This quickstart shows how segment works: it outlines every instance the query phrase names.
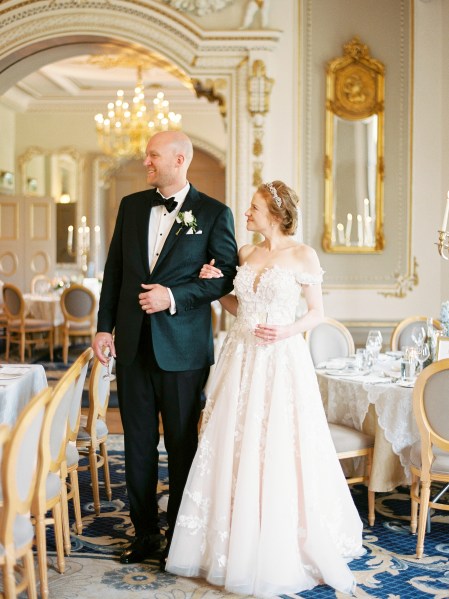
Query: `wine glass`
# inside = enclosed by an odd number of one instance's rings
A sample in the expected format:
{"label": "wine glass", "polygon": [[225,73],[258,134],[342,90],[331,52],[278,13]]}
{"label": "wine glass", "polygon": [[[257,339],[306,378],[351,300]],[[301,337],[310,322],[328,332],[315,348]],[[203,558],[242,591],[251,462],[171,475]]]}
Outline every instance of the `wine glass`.
{"label": "wine glass", "polygon": [[419,363],[419,372],[422,372],[423,368],[423,366],[426,361],[430,356],[430,351],[429,346],[425,343],[422,344],[422,345],[417,348],[416,354],[416,358]]}
{"label": "wine glass", "polygon": [[380,352],[382,348],[382,341],[383,341],[381,332],[378,330],[371,330],[368,335],[366,343],[366,350],[372,355],[373,361],[377,360]]}
{"label": "wine glass", "polygon": [[426,337],[426,332],[424,327],[422,326],[417,326],[412,328],[411,334],[411,338],[417,348],[421,348],[424,344]]}

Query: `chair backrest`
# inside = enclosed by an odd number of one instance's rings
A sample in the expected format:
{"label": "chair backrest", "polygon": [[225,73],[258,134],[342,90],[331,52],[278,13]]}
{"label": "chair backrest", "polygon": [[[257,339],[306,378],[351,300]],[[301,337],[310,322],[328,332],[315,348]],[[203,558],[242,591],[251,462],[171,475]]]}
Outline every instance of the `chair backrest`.
{"label": "chair backrest", "polygon": [[31,288],[31,293],[44,294],[49,293],[52,285],[50,277],[42,274],[38,274],[33,277],[31,281],[30,290]]}
{"label": "chair backrest", "polygon": [[74,364],[78,368],[79,366],[79,374],[76,379],[72,399],[70,406],[67,428],[68,441],[76,441],[77,436],[80,423],[81,405],[84,386],[90,361],[94,355],[93,349],[89,347],[78,357]]}
{"label": "chair backrest", "polygon": [[308,346],[315,366],[332,358],[346,357],[354,353],[355,349],[353,338],[349,330],[341,323],[333,318],[325,317],[323,321],[313,329],[306,332],[305,339]]}
{"label": "chair backrest", "polygon": [[449,452],[449,359],[444,359],[431,364],[423,370],[416,380],[413,392],[413,410],[420,434],[421,440],[421,452],[423,469],[429,468],[433,460],[432,445],[436,445],[441,450]]}
{"label": "chair backrest", "polygon": [[[427,321],[427,316],[411,316],[399,322],[394,329],[391,336],[390,343],[391,350],[395,351],[403,349],[401,347],[409,346],[414,344],[411,337],[412,333],[414,327],[421,325],[426,329]],[[441,321],[433,319],[433,327],[438,330],[442,330],[443,327]]]}
{"label": "chair backrest", "polygon": [[72,284],[70,287],[65,289],[61,296],[61,307],[65,321],[71,321],[80,322],[88,320],[93,323],[95,318],[96,302],[95,296],[90,289],[78,284]]}
{"label": "chair backrest", "polygon": [[3,451],[1,473],[3,497],[4,504],[0,526],[0,542],[6,548],[14,542],[14,527],[17,514],[24,515],[29,513],[35,490],[38,472],[38,450],[47,408],[51,398],[51,389],[47,388],[36,395],[23,409],[7,440]]}
{"label": "chair backrest", "polygon": [[22,293],[18,287],[9,283],[4,283],[2,291],[3,293],[3,308],[8,320],[23,320],[25,316],[25,304]]}
{"label": "chair backrest", "polygon": [[95,358],[90,377],[89,386],[89,410],[87,420],[86,428],[90,435],[94,445],[96,441],[96,422],[99,418],[105,420],[110,396],[110,379],[108,374],[112,369],[114,364],[114,360],[111,356],[108,367],[102,365],[98,358]]}

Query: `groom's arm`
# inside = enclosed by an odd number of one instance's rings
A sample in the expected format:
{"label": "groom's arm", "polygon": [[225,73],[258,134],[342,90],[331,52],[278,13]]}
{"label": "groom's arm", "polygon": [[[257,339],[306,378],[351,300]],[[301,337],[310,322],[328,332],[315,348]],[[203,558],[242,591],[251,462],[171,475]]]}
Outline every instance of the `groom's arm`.
{"label": "groom's arm", "polygon": [[218,214],[210,231],[207,250],[208,262],[213,258],[217,267],[222,271],[223,277],[216,279],[199,279],[199,272],[203,264],[197,264],[197,270],[191,280],[181,285],[170,286],[175,302],[177,312],[190,310],[217,299],[229,293],[233,288],[233,283],[236,273],[236,267],[238,263],[238,254],[234,231],[234,221],[232,213],[227,206]]}

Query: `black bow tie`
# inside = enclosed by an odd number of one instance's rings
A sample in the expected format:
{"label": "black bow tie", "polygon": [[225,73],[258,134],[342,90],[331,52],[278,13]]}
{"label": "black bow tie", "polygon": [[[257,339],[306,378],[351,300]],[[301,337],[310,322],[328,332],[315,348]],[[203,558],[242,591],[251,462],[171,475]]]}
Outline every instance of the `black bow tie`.
{"label": "black bow tie", "polygon": [[166,198],[165,198],[158,192],[156,192],[156,196],[153,198],[152,205],[153,206],[163,205],[169,213],[173,211],[176,207],[178,203],[175,199],[174,197]]}

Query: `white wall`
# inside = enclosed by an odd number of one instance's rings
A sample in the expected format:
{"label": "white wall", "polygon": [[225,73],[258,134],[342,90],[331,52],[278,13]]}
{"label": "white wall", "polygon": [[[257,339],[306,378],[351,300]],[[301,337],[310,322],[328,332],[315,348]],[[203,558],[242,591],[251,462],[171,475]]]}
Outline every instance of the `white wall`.
{"label": "white wall", "polygon": [[0,170],[15,172],[15,143],[16,139],[15,126],[15,112],[0,104]]}

